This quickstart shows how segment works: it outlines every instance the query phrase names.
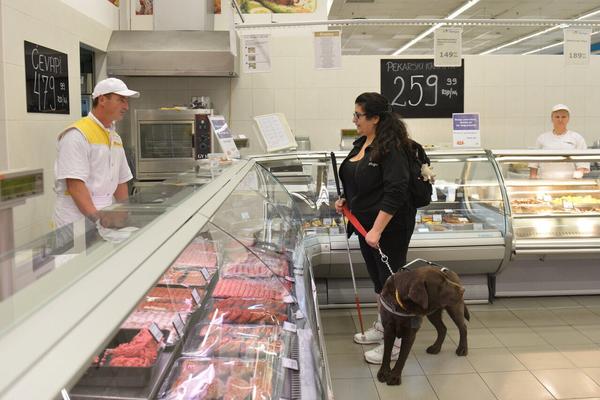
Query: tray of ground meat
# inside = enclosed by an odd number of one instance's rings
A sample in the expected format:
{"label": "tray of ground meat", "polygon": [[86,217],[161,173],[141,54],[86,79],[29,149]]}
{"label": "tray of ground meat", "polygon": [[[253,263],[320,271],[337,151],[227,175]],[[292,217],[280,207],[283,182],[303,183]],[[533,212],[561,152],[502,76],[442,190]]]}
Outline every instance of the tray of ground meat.
{"label": "tray of ground meat", "polygon": [[[121,329],[108,345],[106,350],[96,359],[93,366],[88,369],[79,382],[80,385],[89,386],[132,387],[143,387],[147,385],[157,364],[158,356],[163,347],[162,343],[158,343],[150,333],[148,329]],[[168,331],[163,331],[164,337],[168,336]]]}
{"label": "tray of ground meat", "polygon": [[202,323],[195,325],[186,340],[182,354],[195,357],[222,357],[245,358],[253,359],[261,356],[265,352],[273,354],[286,354],[284,350],[284,344],[287,337],[279,326],[242,325],[234,325]]}
{"label": "tray of ground meat", "polygon": [[282,375],[278,374],[278,365],[273,365],[278,361],[277,357],[263,360],[249,360],[220,358],[216,359],[202,359],[182,357],[176,361],[168,377],[163,384],[157,398],[161,400],[190,400],[194,399],[213,400],[263,400],[278,399],[280,394],[283,381]]}
{"label": "tray of ground meat", "polygon": [[251,299],[230,298],[226,299],[212,299],[208,305],[207,309],[209,310],[204,320],[205,322],[218,321],[222,323],[237,324],[272,325],[280,325],[289,320],[290,305],[279,301],[264,299]]}
{"label": "tray of ground meat", "polygon": [[223,278],[218,281],[212,293],[212,297],[218,297],[227,298],[231,297],[240,298],[251,298],[262,299],[283,300],[287,295],[291,294],[291,283],[282,279],[273,278],[261,279],[229,278]]}

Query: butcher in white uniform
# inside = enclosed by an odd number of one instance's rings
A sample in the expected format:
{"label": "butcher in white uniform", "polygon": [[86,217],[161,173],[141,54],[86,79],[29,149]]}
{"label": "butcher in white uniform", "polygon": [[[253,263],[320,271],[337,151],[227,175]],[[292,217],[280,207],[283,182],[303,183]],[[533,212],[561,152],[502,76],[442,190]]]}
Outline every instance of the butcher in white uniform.
{"label": "butcher in white uniform", "polygon": [[[551,119],[553,126],[553,130],[542,134],[537,138],[535,147],[539,149],[552,150],[585,150],[587,147],[585,140],[579,133],[569,130],[567,127],[570,117],[570,109],[565,104],[556,104],[551,111]],[[574,178],[582,178],[584,174],[590,172],[590,164],[586,162],[577,163],[565,162],[556,162],[548,163],[529,163],[530,178],[534,178],[561,180],[568,180]]]}
{"label": "butcher in white uniform", "polygon": [[87,116],[77,121],[58,136],[57,147],[57,158],[55,164],[55,191],[57,195],[54,216],[55,227],[59,228],[84,217],[96,222],[101,216],[100,210],[112,204],[114,199],[121,201],[127,200],[128,196],[127,182],[133,178],[126,159],[121,138],[115,130],[115,122],[120,121],[128,110],[128,97],[139,97],[139,93],[128,89],[124,82],[115,78],[109,78],[99,82],[94,88],[92,110]]}

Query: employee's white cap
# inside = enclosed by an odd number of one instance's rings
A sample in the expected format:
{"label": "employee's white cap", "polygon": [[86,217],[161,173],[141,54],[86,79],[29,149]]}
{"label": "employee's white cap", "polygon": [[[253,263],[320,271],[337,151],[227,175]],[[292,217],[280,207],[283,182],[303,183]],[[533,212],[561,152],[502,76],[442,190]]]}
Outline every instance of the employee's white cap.
{"label": "employee's white cap", "polygon": [[136,98],[140,96],[140,93],[136,91],[130,90],[122,80],[115,78],[107,78],[97,83],[93,91],[92,95],[93,99],[105,94],[115,93],[122,96]]}
{"label": "employee's white cap", "polygon": [[553,106],[551,111],[552,113],[556,111],[563,110],[567,111],[570,115],[570,110],[568,106],[563,104],[557,104]]}

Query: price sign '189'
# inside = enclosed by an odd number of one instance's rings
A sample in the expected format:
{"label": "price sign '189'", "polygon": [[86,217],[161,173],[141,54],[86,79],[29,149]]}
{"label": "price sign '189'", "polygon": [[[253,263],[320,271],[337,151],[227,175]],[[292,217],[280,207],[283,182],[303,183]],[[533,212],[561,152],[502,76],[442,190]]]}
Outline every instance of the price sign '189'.
{"label": "price sign '189'", "polygon": [[405,118],[451,118],[452,113],[462,113],[464,109],[464,65],[460,67],[435,67],[431,59],[381,59],[381,94],[387,98],[395,111]]}
{"label": "price sign '189'", "polygon": [[25,41],[24,43],[25,55],[27,112],[69,114],[68,64],[67,58],[67,54]]}

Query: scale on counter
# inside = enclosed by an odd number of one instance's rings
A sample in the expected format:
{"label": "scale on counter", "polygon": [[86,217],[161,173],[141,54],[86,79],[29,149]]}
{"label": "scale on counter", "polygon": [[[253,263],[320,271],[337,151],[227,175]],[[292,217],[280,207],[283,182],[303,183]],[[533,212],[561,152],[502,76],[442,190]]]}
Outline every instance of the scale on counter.
{"label": "scale on counter", "polygon": [[13,280],[14,262],[11,253],[14,248],[14,234],[13,213],[12,209],[16,206],[24,204],[27,199],[44,194],[43,169],[21,170],[0,171],[0,301],[6,298],[13,294]]}

